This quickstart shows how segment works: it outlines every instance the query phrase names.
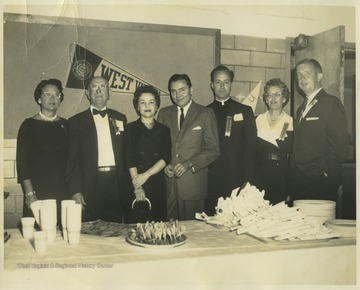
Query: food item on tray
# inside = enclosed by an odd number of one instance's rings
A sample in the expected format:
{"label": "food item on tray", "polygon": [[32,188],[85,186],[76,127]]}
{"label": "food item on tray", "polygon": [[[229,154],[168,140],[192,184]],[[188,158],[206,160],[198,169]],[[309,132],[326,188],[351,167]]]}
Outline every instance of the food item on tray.
{"label": "food item on tray", "polygon": [[166,245],[179,243],[185,240],[184,234],[186,229],[184,225],[179,225],[178,220],[172,221],[167,222],[147,222],[144,224],[138,223],[135,228],[131,229],[131,232],[129,236],[130,239],[139,243],[155,245]]}
{"label": "food item on tray", "polygon": [[109,237],[124,236],[128,234],[129,233],[129,229],[128,225],[112,222],[107,222],[100,219],[99,220],[87,222],[83,222],[82,224],[81,231],[82,234],[86,234],[93,235]]}
{"label": "food item on tray", "polygon": [[254,186],[248,184],[241,190],[238,188],[232,191],[231,196],[226,198],[219,198],[215,216],[209,217],[204,213],[196,215],[196,218],[204,220],[208,223],[226,226],[240,234],[248,233],[256,237],[277,240],[288,240],[292,241],[299,240],[305,240],[328,239],[340,236],[336,233],[332,232],[332,230],[320,224],[315,218],[309,217],[299,211],[297,207],[290,208],[283,202],[271,206],[268,200],[264,200],[264,191],[260,191]]}

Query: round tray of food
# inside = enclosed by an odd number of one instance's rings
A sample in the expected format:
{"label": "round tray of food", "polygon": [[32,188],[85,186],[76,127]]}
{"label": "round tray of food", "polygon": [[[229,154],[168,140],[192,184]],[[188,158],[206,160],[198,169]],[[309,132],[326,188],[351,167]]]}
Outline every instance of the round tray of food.
{"label": "round tray of food", "polygon": [[176,221],[162,222],[154,222],[138,223],[135,227],[131,229],[129,234],[126,236],[126,240],[129,244],[145,248],[161,249],[168,248],[172,248],[177,247],[183,245],[186,241],[185,230],[185,226],[179,224],[177,220]]}

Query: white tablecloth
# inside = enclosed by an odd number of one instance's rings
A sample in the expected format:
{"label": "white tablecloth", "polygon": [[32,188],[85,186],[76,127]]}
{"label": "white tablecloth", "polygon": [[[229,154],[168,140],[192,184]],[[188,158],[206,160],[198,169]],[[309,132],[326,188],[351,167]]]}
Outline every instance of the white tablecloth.
{"label": "white tablecloth", "polygon": [[74,246],[67,245],[58,232],[55,242],[49,244],[46,253],[36,253],[31,240],[23,239],[19,230],[6,230],[13,236],[4,246],[5,279],[14,279],[12,283],[21,283],[23,277],[30,283],[36,283],[35,277],[40,276],[42,280],[54,285],[61,283],[71,283],[95,285],[119,283],[123,285],[167,284],[208,285],[285,284],[306,285],[310,284],[323,285],[348,285],[355,284],[356,276],[356,240],[348,238],[333,239],[328,241],[302,242],[275,242],[265,243],[246,235],[239,236],[225,228],[217,228],[199,221],[180,222],[185,225],[187,240],[185,244],[177,248],[155,250],[133,246],[126,242],[124,237],[101,237],[86,235],[81,235],[80,245]]}

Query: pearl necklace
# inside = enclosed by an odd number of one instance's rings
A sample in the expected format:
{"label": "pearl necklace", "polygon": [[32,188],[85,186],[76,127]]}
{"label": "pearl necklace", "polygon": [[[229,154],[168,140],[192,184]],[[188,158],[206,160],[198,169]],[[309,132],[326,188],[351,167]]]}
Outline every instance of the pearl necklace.
{"label": "pearl necklace", "polygon": [[147,128],[148,129],[152,129],[154,125],[154,121],[150,122],[152,123],[146,123],[142,122]]}
{"label": "pearl necklace", "polygon": [[54,114],[56,115],[52,117],[48,117],[41,113],[43,112],[39,111],[39,114],[42,119],[46,121],[53,121],[57,118],[57,114]]}
{"label": "pearl necklace", "polygon": [[272,114],[268,113],[267,117],[270,127],[272,128],[276,125],[280,118],[283,114],[283,113],[282,111],[279,115],[275,116],[271,116],[271,115]]}

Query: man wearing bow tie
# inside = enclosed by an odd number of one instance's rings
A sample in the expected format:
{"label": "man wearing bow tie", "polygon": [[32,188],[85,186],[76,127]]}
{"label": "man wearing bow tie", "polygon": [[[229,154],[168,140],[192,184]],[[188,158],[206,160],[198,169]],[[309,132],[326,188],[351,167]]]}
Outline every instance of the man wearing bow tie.
{"label": "man wearing bow tie", "polygon": [[299,87],[305,95],[305,99],[303,105],[298,108],[294,125],[293,155],[291,159],[291,172],[294,183],[292,195],[292,200],[301,199],[313,199],[336,200],[338,187],[342,180],[342,164],[346,159],[348,155],[348,137],[347,122],[344,108],[339,99],[325,92],[322,86],[321,81],[323,77],[321,65],[315,59],[304,59],[297,64],[296,69],[296,73]]}
{"label": "man wearing bow tie", "polygon": [[110,89],[107,80],[101,77],[94,77],[90,82],[87,89],[86,94],[90,102],[90,108],[76,115],[69,119],[69,135],[70,142],[68,151],[67,180],[72,197],[76,202],[83,205],[83,221],[90,221],[100,219],[113,222],[122,222],[123,216],[123,203],[125,192],[125,187],[124,176],[125,172],[124,159],[124,128],[127,122],[126,116],[119,112],[107,108],[107,103],[110,97]]}

